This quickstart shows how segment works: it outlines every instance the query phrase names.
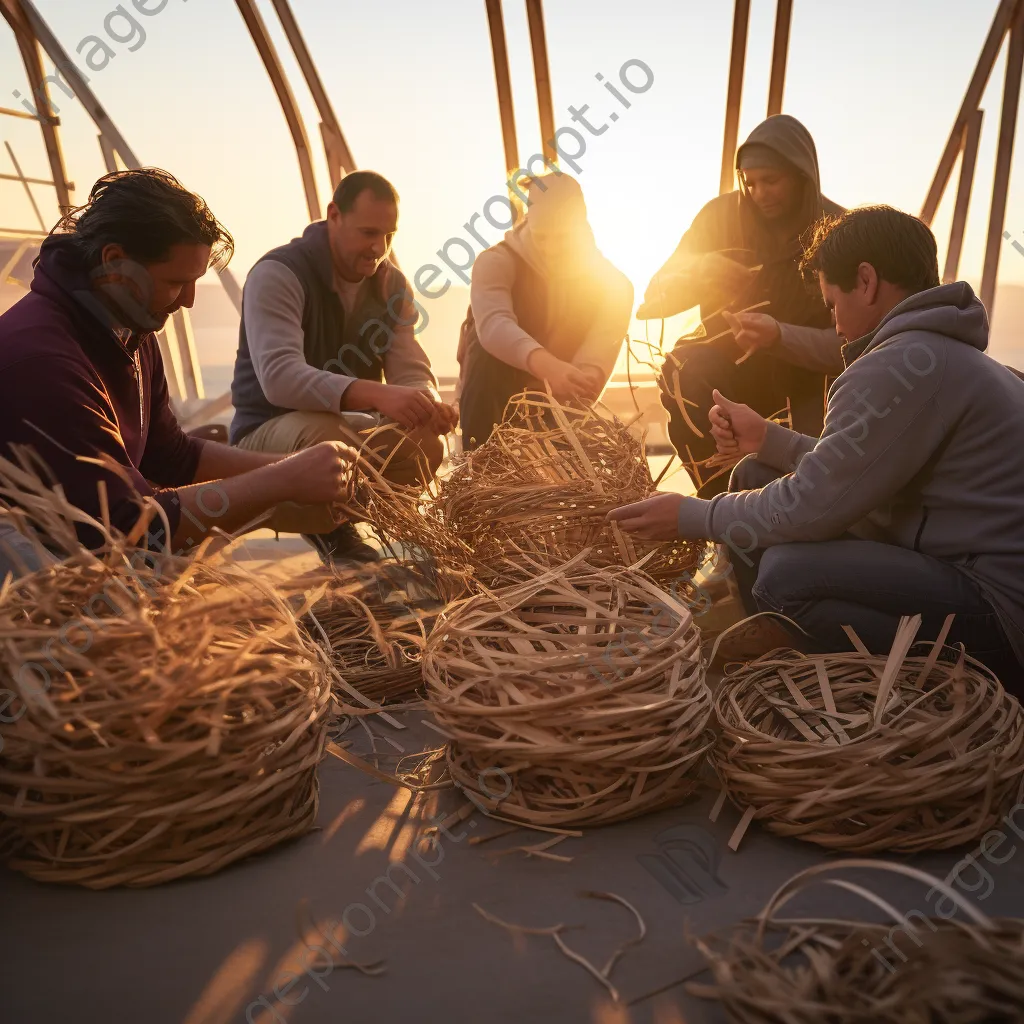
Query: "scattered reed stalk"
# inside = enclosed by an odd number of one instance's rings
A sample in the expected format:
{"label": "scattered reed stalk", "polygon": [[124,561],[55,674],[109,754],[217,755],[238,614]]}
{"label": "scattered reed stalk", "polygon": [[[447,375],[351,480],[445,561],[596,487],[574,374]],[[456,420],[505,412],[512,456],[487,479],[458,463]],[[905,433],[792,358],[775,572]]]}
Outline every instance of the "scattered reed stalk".
{"label": "scattered reed stalk", "polygon": [[700,656],[699,634],[688,609],[639,571],[591,567],[579,556],[571,564],[542,572],[534,580],[460,601],[443,612],[430,635],[423,666],[428,702],[442,733],[450,739],[448,758],[452,778],[479,807],[534,827],[605,824],[678,803],[695,789],[697,768],[713,738],[705,729],[712,706]]}
{"label": "scattered reed stalk", "polygon": [[1019,795],[1024,777],[1024,716],[1018,703],[987,668],[962,654],[952,663],[940,659],[951,616],[927,656],[909,656],[921,619],[904,619],[888,656],[871,656],[851,631],[857,650],[847,654],[803,655],[793,651],[774,651],[726,675],[716,695],[715,708],[721,734],[711,759],[724,787],[715,814],[726,797],[745,813],[730,844],[735,850],[750,820],[760,820],[775,834],[804,839],[829,849],[863,853],[889,850],[907,853],[955,847],[978,838],[997,823]]}
{"label": "scattered reed stalk", "polygon": [[[1014,1024],[1024,1005],[1024,920],[989,918],[944,881],[909,865],[873,860],[848,860],[813,866],[793,876],[773,896],[757,919],[741,924],[727,940],[702,939],[695,942],[708,961],[715,984],[687,983],[691,995],[720,1001],[734,1024],[819,1024],[825,1020],[834,1024]],[[842,878],[821,878],[822,874],[851,870],[880,870],[919,881],[950,903],[950,913],[927,918],[918,910],[905,915],[869,888]],[[872,919],[880,909],[889,920],[884,923],[813,916],[778,918],[781,908],[818,881],[870,902]],[[966,919],[951,917],[956,910]]]}

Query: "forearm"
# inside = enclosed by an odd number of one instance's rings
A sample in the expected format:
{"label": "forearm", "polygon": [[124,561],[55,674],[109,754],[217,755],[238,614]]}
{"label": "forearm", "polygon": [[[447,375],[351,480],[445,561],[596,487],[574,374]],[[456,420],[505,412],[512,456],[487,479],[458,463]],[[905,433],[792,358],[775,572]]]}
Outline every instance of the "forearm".
{"label": "forearm", "polygon": [[766,434],[756,457],[758,461],[782,473],[789,473],[794,471],[800,458],[814,449],[819,439],[792,430],[772,421],[766,421]]}
{"label": "forearm", "polygon": [[205,539],[213,528],[229,533],[259,527],[257,520],[280,502],[288,499],[286,475],[279,455],[274,462],[233,477],[195,484],[177,489],[177,495],[181,517],[172,539],[172,550],[187,550]]}
{"label": "forearm", "polygon": [[194,479],[195,484],[232,477],[271,465],[281,460],[285,454],[250,451],[208,440],[204,445]]}
{"label": "forearm", "polygon": [[779,323],[779,339],[771,352],[794,365],[833,376],[839,375],[845,368],[842,352],[843,342],[834,328],[816,328]]}

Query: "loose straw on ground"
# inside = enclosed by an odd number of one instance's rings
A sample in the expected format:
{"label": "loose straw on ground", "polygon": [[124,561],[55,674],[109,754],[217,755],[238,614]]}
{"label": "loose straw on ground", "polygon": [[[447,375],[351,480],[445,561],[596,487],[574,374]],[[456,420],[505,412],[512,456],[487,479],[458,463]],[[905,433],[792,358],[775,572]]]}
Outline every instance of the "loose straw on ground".
{"label": "loose straw on ground", "polygon": [[705,729],[712,706],[700,656],[700,639],[689,610],[640,572],[591,567],[580,560],[545,572],[532,581],[458,602],[441,615],[431,634],[423,664],[428,706],[449,743],[450,775],[477,806],[503,819],[539,827],[594,825],[616,821],[678,803],[695,789],[697,767],[713,738]]}
{"label": "loose straw on ground", "polygon": [[[709,963],[714,984],[687,983],[689,994],[720,1001],[734,1024],[819,1024],[825,1020],[837,1024],[989,1024],[1018,1022],[1024,1001],[1024,920],[990,919],[947,882],[906,864],[850,859],[814,866],[795,875],[777,891],[756,920],[740,925],[727,939],[705,938],[695,942]],[[941,916],[927,917],[917,908],[905,914],[864,885],[839,877],[822,877],[852,870],[880,871],[919,881],[949,907]],[[779,911],[817,881],[870,903],[870,920],[864,921],[807,914],[793,918],[779,918]],[[879,910],[887,920],[877,923]]]}
{"label": "loose straw on ground", "polygon": [[727,798],[744,813],[730,845],[735,849],[750,821],[757,820],[775,834],[803,839],[833,850],[852,852],[898,851],[906,853],[951,848],[975,840],[997,824],[1019,795],[1024,777],[1024,716],[1018,703],[987,668],[962,653],[952,661],[940,659],[951,618],[926,656],[909,655],[921,621],[917,616],[903,620],[889,656],[872,656],[852,633],[857,650],[845,654],[804,655],[791,651],[775,651],[727,675],[716,695],[715,709],[722,734],[711,757],[723,786],[715,815]]}

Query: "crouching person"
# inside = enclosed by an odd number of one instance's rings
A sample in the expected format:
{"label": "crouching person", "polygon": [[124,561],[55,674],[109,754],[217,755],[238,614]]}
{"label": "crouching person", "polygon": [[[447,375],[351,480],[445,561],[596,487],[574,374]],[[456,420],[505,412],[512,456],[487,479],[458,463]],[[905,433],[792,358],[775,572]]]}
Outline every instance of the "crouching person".
{"label": "crouching person", "polygon": [[[243,291],[243,313],[232,387],[234,410],[230,442],[247,451],[291,453],[324,441],[339,441],[357,447],[370,442],[363,456],[376,460],[393,483],[426,485],[435,474],[443,455],[441,438],[457,425],[455,410],[439,401],[429,361],[413,332],[418,313],[405,277],[388,258],[398,223],[398,197],[392,185],[377,173],[361,171],[348,174],[336,189],[325,220],[311,224],[300,237],[267,253],[250,271]],[[280,531],[304,534],[325,560],[352,558],[367,561],[376,557],[373,549],[362,542],[353,523],[335,524],[327,507],[301,507],[291,504],[279,507],[269,525]]]}
{"label": "crouching person", "polygon": [[919,639],[935,640],[948,614],[956,615],[948,640],[995,670],[1009,690],[1024,693],[1024,381],[985,354],[989,337],[988,313],[966,282],[939,286],[935,239],[922,221],[888,207],[858,209],[819,226],[804,260],[805,272],[815,275],[843,338],[845,369],[830,390],[824,430],[817,439],[767,421],[746,406],[721,399],[711,411],[712,430],[721,451],[747,456],[733,472],[730,491],[709,500],[663,494],[611,513],[624,528],[645,536],[708,538],[727,545],[748,610],[775,610],[797,622],[820,650],[841,651],[851,646],[842,626],[850,625],[872,653],[888,652],[902,615],[923,615]]}
{"label": "crouching person", "polygon": [[[201,542],[214,527],[232,533],[258,525],[280,502],[339,504],[345,500],[355,451],[339,442],[328,442],[289,457],[246,451],[184,434],[171,408],[157,334],[174,311],[193,306],[196,281],[230,257],[234,242],[203,201],[163,170],[141,169],[108,174],[96,182],[85,205],[69,213],[41,245],[30,292],[0,317],[0,457],[15,462],[30,450],[71,504],[125,536],[138,532],[141,497],[161,508],[139,545],[181,552]],[[0,514],[0,579],[39,568],[45,561],[15,528],[15,516]],[[76,524],[78,539],[86,547],[100,547],[102,535],[87,523]],[[43,543],[58,549],[54,538],[41,537]]]}
{"label": "crouching person", "polygon": [[580,185],[570,176],[560,173],[529,179],[526,216],[503,240],[480,254],[473,268],[470,310],[462,329],[459,347],[460,391],[463,449],[472,450],[485,442],[502,418],[508,399],[524,390],[549,388],[555,400],[564,403],[593,403],[598,399],[613,370],[630,321],[633,296],[632,283],[597,250]]}

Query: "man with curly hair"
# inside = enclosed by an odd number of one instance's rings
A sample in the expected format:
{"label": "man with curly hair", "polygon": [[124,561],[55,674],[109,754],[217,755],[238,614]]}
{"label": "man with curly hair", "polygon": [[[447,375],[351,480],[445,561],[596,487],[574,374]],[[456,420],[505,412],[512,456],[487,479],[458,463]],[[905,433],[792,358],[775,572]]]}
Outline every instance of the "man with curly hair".
{"label": "man with curly hair", "polygon": [[[110,174],[96,181],[86,205],[69,213],[42,243],[30,292],[0,317],[0,458],[27,461],[45,471],[72,503],[97,520],[106,517],[114,529],[131,536],[146,503],[156,503],[158,513],[138,542],[179,551],[199,542],[214,526],[232,532],[258,522],[283,501],[320,505],[342,499],[355,453],[347,445],[329,441],[293,456],[246,451],[186,435],[171,409],[156,333],[174,311],[194,303],[196,282],[211,268],[229,260],[234,242],[203,201],[163,170],[141,169]],[[32,547],[0,542],[0,577],[34,568]],[[96,528],[78,524],[79,540],[95,547],[101,540]]]}

